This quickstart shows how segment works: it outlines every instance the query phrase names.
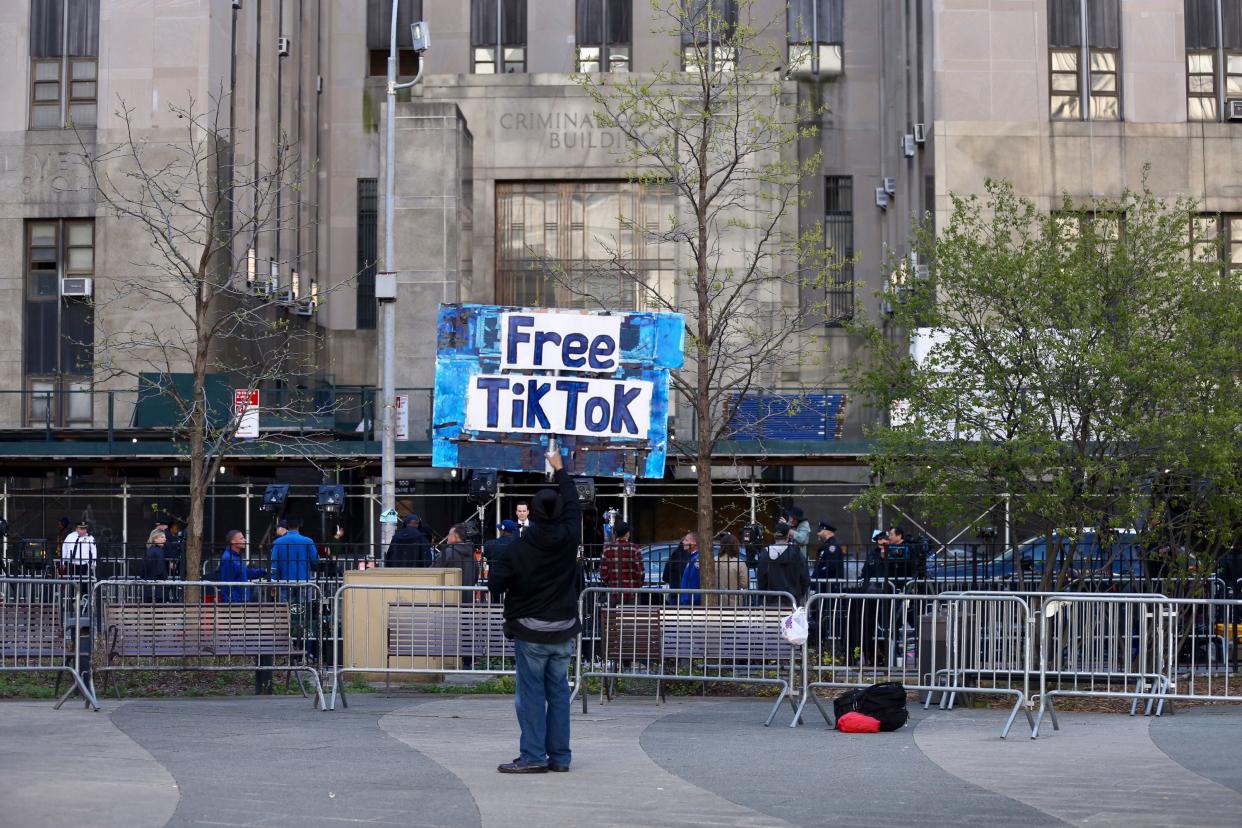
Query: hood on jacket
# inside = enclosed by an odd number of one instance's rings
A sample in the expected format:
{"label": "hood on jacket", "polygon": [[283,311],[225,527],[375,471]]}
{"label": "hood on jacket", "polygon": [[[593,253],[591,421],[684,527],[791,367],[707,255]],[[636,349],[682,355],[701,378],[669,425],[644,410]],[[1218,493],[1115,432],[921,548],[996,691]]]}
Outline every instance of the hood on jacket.
{"label": "hood on jacket", "polygon": [[559,495],[554,489],[542,489],[531,499],[530,508],[530,513],[535,522],[544,521],[552,521],[561,515],[562,507]]}
{"label": "hood on jacket", "polygon": [[397,530],[394,534],[392,539],[396,541],[413,541],[422,540],[427,537],[418,526],[408,525]]}
{"label": "hood on jacket", "polygon": [[793,557],[794,544],[773,544],[768,547],[767,553],[770,561],[788,561]]}

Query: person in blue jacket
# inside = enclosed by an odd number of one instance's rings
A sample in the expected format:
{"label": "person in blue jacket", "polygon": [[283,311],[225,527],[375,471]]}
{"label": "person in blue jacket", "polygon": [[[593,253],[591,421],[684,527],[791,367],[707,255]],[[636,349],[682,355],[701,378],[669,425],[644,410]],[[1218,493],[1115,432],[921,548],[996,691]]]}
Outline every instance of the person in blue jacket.
{"label": "person in blue jacket", "polygon": [[[226,534],[226,546],[221,556],[217,577],[218,581],[236,583],[245,582],[267,575],[266,570],[248,566],[244,559],[244,551],[247,541],[244,531],[233,529]],[[244,603],[250,601],[252,589],[241,586],[230,586],[219,590],[217,600],[221,603]]]}
{"label": "person in blue jacket", "polygon": [[273,542],[271,554],[271,577],[273,581],[308,581],[312,579],[314,565],[318,563],[318,554],[314,541],[300,533],[301,524],[299,519],[290,516],[285,522],[289,530]]}
{"label": "person in blue jacket", "polygon": [[[699,560],[700,552],[695,550],[683,572],[680,588],[684,590],[697,590],[701,588],[701,577]],[[701,596],[696,594],[683,592],[678,595],[678,603],[685,605],[697,605],[701,603]]]}

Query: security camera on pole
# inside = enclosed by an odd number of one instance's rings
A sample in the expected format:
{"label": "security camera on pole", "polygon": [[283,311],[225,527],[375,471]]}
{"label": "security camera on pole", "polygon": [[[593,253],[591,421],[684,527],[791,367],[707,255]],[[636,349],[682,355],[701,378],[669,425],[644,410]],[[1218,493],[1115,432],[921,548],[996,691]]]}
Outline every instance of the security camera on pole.
{"label": "security camera on pole", "polygon": [[[398,53],[397,41],[399,0],[393,0],[390,30],[390,50],[387,67],[387,101],[385,167],[385,225],[384,272],[377,274],[375,294],[379,307],[381,350],[380,359],[383,406],[382,410],[381,504],[384,514],[395,509],[395,444],[396,440],[395,405],[395,302],[397,294],[394,245],[395,161],[395,111],[397,90],[412,87],[418,83],[423,73],[422,55],[429,47],[429,30],[425,22],[416,22],[411,25],[412,47],[420,56],[417,73],[412,81],[397,84]],[[381,538],[385,547],[390,543],[394,524],[381,523]]]}

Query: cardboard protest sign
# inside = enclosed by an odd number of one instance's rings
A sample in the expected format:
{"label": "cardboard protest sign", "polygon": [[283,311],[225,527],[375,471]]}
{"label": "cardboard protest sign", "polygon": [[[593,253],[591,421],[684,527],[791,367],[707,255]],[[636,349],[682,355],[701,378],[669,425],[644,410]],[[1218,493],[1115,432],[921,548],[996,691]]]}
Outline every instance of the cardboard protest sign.
{"label": "cardboard protest sign", "polygon": [[668,438],[669,371],[681,367],[684,359],[684,319],[678,314],[531,309],[478,305],[442,305],[439,312],[432,458],[433,466],[528,471],[544,471],[543,455],[549,436],[571,452],[574,473],[602,476],[663,477]]}

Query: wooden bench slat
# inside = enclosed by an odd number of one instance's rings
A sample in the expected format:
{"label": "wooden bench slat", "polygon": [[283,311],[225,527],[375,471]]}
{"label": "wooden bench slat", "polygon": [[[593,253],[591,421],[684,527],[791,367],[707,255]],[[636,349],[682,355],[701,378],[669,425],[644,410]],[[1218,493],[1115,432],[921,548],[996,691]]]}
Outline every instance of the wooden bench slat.
{"label": "wooden bench slat", "polygon": [[299,652],[293,639],[289,604],[248,605],[244,604],[125,604],[105,607],[105,627],[116,632],[115,640],[109,642],[109,657],[172,657],[195,658],[243,655],[287,655]]}

